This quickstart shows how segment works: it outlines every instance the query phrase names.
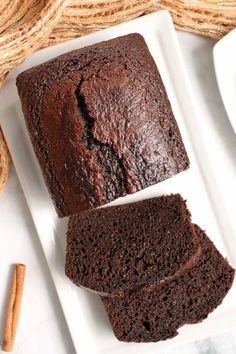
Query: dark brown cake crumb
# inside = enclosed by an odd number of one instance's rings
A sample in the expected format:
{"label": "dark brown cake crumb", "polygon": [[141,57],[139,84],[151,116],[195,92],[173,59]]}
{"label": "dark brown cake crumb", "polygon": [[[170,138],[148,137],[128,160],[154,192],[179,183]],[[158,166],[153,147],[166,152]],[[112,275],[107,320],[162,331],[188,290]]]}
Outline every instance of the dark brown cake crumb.
{"label": "dark brown cake crumb", "polygon": [[66,268],[66,274],[74,283],[104,295],[113,296],[124,296],[125,292],[170,280],[170,278],[176,277],[192,266],[199,254],[199,243],[194,233],[186,203],[179,194],[164,196],[146,200],[140,202],[88,211],[70,218],[68,226],[67,239]]}
{"label": "dark brown cake crumb", "polygon": [[105,204],[117,198],[140,190],[170,177],[188,168],[189,162],[163,83],[155,63],[142,36],[138,34],[131,34],[70,52],[21,73],[17,78],[17,86],[30,137],[47,185],[59,216],[67,216]]}
{"label": "dark brown cake crumb", "polygon": [[170,338],[178,334],[177,329],[185,324],[195,323],[203,320],[221,303],[231,286],[233,281],[235,272],[228,263],[217,250],[214,245],[200,228],[195,225],[195,233],[199,236],[202,250],[201,256],[193,268],[182,276],[161,286],[130,293],[130,295],[123,298],[115,298],[101,297],[113,328],[115,334],[118,339],[122,341],[133,342],[154,342]]}

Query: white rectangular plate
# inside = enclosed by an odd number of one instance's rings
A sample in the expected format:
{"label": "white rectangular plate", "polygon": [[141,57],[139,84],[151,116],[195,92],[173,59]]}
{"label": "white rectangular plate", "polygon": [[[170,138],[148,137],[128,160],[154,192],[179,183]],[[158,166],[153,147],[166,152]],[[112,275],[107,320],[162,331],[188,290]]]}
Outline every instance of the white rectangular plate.
{"label": "white rectangular plate", "polygon": [[217,79],[218,85],[225,108],[233,128],[236,134],[236,29],[235,29],[221,39],[214,47],[213,54],[215,70]]}
{"label": "white rectangular plate", "polygon": [[170,99],[191,163],[190,169],[170,179],[132,195],[117,200],[111,204],[125,203],[159,195],[179,192],[186,198],[193,217],[193,221],[205,229],[221,252],[228,257],[232,264],[236,266],[236,259],[233,247],[235,247],[235,218],[225,218],[228,211],[224,207],[219,187],[215,181],[210,162],[207,158],[207,147],[201,137],[201,128],[194,110],[191,92],[170,15],[166,12],[162,11],[68,42],[35,53],[26,59],[24,63],[14,71],[1,91],[0,102],[0,114],[1,124],[33,218],[65,316],[77,352],[83,354],[156,353],[161,353],[163,349],[169,348],[177,344],[192,341],[224,331],[236,325],[236,286],[233,287],[221,306],[202,323],[194,325],[187,325],[180,329],[178,337],[164,342],[143,344],[121,343],[114,336],[107,317],[99,298],[71,284],[64,274],[65,242],[65,234],[67,219],[59,220],[56,215],[44,183],[28,137],[15,84],[15,78],[20,72],[65,52],[97,42],[133,32],[139,32],[144,36],[151,52],[158,66]]}

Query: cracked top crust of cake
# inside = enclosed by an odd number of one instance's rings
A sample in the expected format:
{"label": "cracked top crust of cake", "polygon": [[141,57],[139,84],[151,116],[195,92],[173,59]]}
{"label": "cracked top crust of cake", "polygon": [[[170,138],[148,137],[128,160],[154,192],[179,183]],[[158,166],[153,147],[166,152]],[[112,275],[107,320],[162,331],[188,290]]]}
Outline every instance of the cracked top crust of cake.
{"label": "cracked top crust of cake", "polygon": [[70,52],[21,73],[17,78],[17,85],[24,115],[32,143],[48,188],[59,216],[67,216],[105,204],[117,198],[140,190],[170,177],[188,168],[189,162],[163,83],[155,63],[142,36],[138,34],[131,34]]}

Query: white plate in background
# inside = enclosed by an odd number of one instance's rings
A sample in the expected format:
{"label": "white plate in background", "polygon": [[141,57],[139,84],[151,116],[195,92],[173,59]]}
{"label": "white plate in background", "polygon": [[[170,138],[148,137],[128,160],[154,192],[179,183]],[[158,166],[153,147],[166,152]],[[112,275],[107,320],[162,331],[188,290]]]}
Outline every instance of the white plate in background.
{"label": "white plate in background", "polygon": [[215,70],[218,85],[225,108],[233,128],[236,134],[236,29],[234,29],[215,44],[213,51],[213,54]]}
{"label": "white plate in background", "polygon": [[200,324],[192,325],[187,325],[180,329],[177,337],[163,342],[142,344],[124,343],[118,341],[114,336],[106,314],[98,297],[74,286],[64,275],[65,243],[65,234],[67,219],[58,219],[46,188],[27,133],[15,84],[15,78],[20,72],[65,52],[97,42],[133,32],[139,32],[144,36],[151,52],[157,64],[169,96],[190,160],[191,165],[190,169],[168,180],[129,196],[117,200],[111,204],[124,203],[150,197],[177,192],[181,193],[187,200],[194,222],[198,223],[208,234],[223,254],[228,257],[232,264],[236,266],[236,223],[229,210],[224,208],[224,202],[212,168],[207,152],[210,146],[206,146],[201,133],[204,127],[200,126],[194,108],[194,104],[171,17],[166,11],[161,11],[71,41],[38,51],[27,58],[24,63],[12,72],[0,93],[0,122],[9,147],[42,246],[76,350],[79,354],[142,354],[157,354],[176,345],[196,340],[228,330],[236,325],[236,286],[233,287],[221,306]]}

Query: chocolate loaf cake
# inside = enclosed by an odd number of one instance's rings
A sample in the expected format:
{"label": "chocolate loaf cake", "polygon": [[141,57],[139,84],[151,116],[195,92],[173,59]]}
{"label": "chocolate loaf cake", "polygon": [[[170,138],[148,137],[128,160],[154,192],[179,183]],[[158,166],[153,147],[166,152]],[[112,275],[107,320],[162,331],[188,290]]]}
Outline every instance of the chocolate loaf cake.
{"label": "chocolate loaf cake", "polygon": [[70,52],[21,73],[17,78],[17,87],[31,140],[48,188],[59,216],[67,216],[105,204],[117,198],[140,190],[170,177],[189,167],[189,161],[163,83],[155,63],[142,36],[138,34],[132,34],[114,39]]}
{"label": "chocolate loaf cake", "polygon": [[106,296],[124,296],[128,291],[149,286],[158,283],[167,281],[180,275],[193,265],[199,255],[199,243],[190,220],[190,215],[185,202],[180,195],[164,196],[146,200],[135,203],[98,209],[85,212],[77,216],[72,216],[69,221],[67,236],[66,267],[66,274],[74,283]]}
{"label": "chocolate loaf cake", "polygon": [[195,323],[203,320],[220,304],[230,288],[232,284],[235,272],[228,263],[217,250],[214,245],[199,227],[195,225],[195,233],[199,236],[202,251],[201,256],[192,269],[176,279],[164,284],[160,284],[159,287],[155,287],[132,293],[124,298],[113,298],[103,297],[101,298],[104,304],[115,334],[118,339],[122,341],[133,342],[154,342],[170,338],[178,334],[177,329],[185,324]]}

